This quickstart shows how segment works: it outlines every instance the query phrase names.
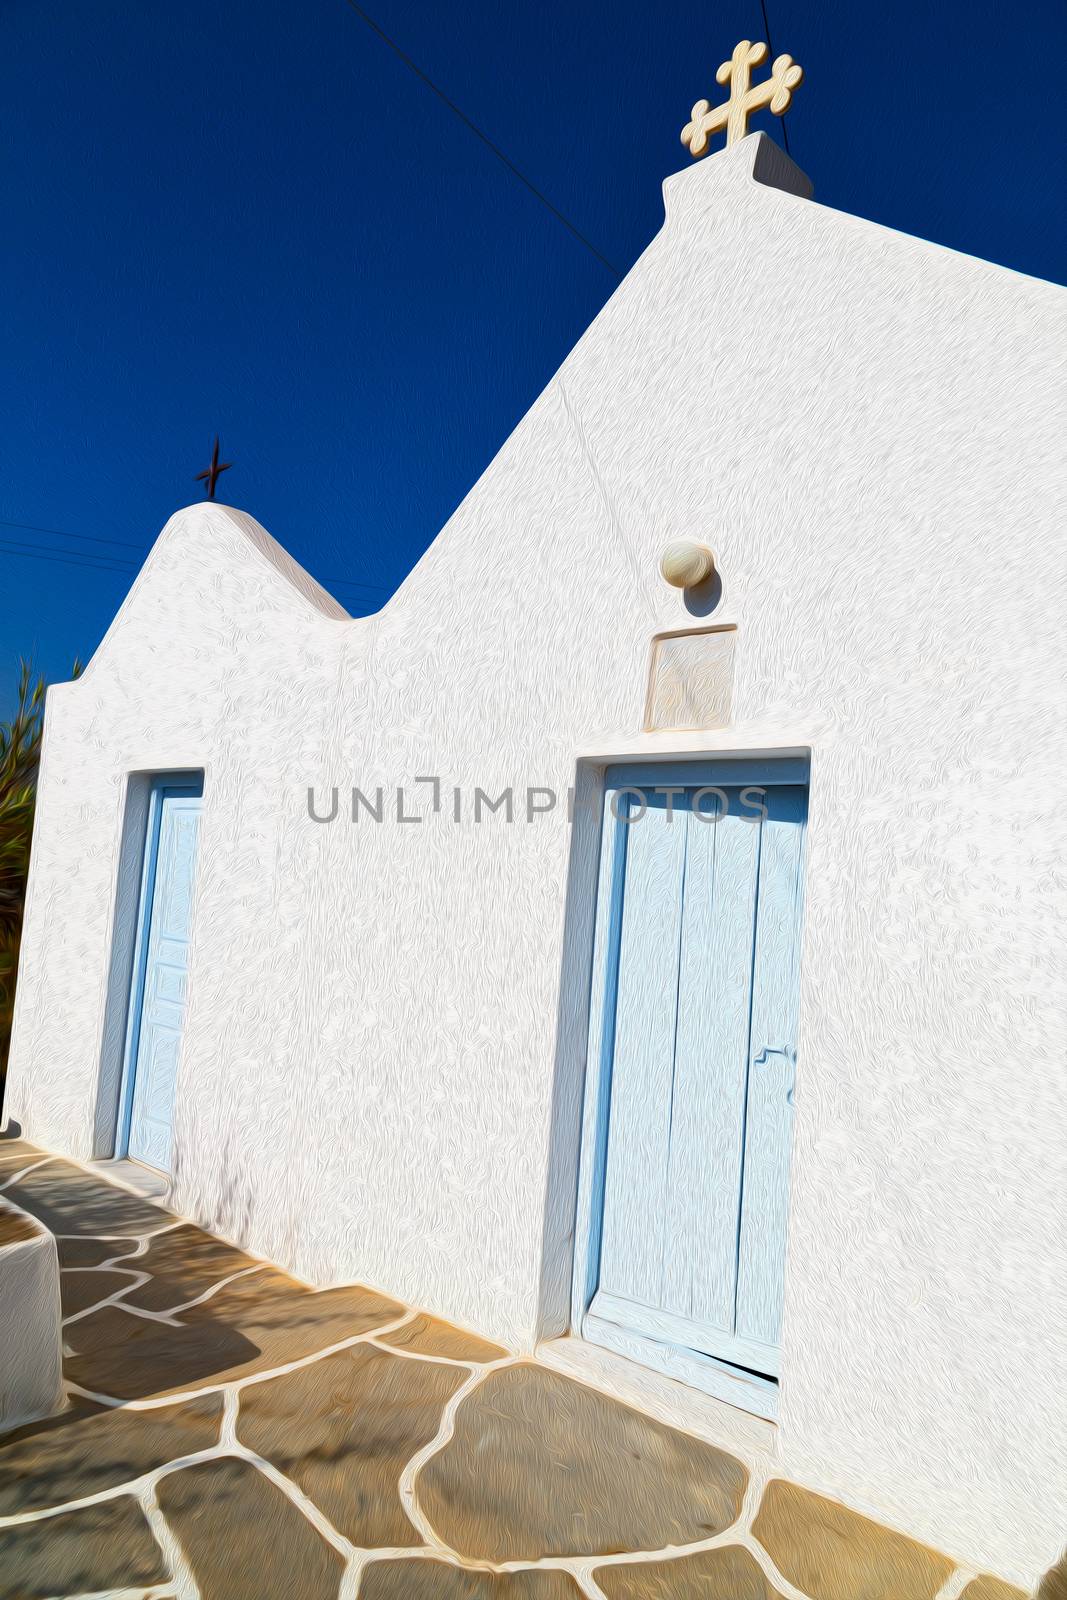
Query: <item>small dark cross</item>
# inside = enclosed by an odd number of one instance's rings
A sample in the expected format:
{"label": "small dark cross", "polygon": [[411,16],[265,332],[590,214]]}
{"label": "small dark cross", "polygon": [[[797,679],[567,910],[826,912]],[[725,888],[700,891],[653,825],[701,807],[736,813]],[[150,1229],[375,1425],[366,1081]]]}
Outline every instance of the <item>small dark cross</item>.
{"label": "small dark cross", "polygon": [[204,481],[206,485],[206,495],[209,500],[214,500],[219,475],[230,468],[232,463],[219,463],[219,437],[216,436],[214,444],[210,468],[196,475],[195,481]]}

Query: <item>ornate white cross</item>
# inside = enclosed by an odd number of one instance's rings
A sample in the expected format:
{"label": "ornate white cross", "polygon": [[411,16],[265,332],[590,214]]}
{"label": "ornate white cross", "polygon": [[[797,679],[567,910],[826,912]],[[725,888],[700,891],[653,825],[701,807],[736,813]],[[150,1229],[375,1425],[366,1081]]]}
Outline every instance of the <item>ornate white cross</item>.
{"label": "ornate white cross", "polygon": [[750,86],[751,69],[762,62],[768,54],[767,44],[743,40],[735,47],[731,59],[720,66],[716,75],[716,82],[730,85],[730,97],[727,103],[713,109],[705,98],[693,105],[691,119],[681,131],[681,142],[687,146],[695,159],[707,151],[710,134],[726,129],[727,146],[746,136],[749,116],[767,106],[774,115],[782,115],[789,108],[793,90],[803,81],[803,69],[786,53],[773,60],[770,78],[754,87]]}

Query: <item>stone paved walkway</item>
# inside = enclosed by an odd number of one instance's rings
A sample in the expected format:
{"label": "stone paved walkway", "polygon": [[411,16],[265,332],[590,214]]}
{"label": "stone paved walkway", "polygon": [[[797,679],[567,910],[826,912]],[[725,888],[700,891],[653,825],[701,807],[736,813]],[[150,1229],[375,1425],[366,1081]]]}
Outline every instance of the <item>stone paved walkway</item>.
{"label": "stone paved walkway", "polygon": [[39,1217],[58,1237],[69,1410],[0,1437],[0,1595],[6,1600],[79,1596],[201,1596],[205,1600],[734,1600],[1022,1600],[1021,1590],[963,1570],[941,1555],[780,1479],[762,1487],[739,1460],[588,1387],[361,1286],[316,1291],[79,1166],[16,1140],[0,1141],[0,1196]]}

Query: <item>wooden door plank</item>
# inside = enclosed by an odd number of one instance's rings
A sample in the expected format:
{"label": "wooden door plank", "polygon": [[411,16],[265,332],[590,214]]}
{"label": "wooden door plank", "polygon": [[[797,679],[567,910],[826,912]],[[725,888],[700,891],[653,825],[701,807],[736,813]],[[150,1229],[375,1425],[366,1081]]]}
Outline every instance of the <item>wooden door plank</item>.
{"label": "wooden door plank", "polygon": [[668,1186],[667,1260],[663,1309],[709,1329],[710,1340],[699,1348],[722,1353],[711,1329],[726,1335],[733,1333],[745,1101],[751,968],[760,823],[741,811],[739,790],[725,790],[718,821],[706,822],[690,810],[688,854],[682,936],[673,1119]]}
{"label": "wooden door plank", "polygon": [[783,1294],[788,1201],[788,1182],[792,1135],[792,1096],[795,1074],[803,835],[807,799],[802,789],[783,789],[767,794],[768,814],[762,826],[758,914],[753,978],[752,1017],[737,1290],[736,1335],[776,1348],[779,1340]]}
{"label": "wooden door plank", "polygon": [[163,792],[149,928],[147,963],[143,991],[128,1154],[161,1170],[170,1170],[173,1104],[181,1034],[184,1021],[189,931],[201,801],[196,796]]}
{"label": "wooden door plank", "polygon": [[651,1339],[771,1376],[776,1376],[778,1371],[776,1352],[768,1349],[765,1343],[748,1339],[731,1332],[714,1331],[709,1350],[708,1327],[706,1321],[689,1319],[662,1309],[636,1305],[623,1297],[601,1292],[595,1302],[595,1314],[599,1319]]}
{"label": "wooden door plank", "polygon": [[645,815],[629,824],[620,942],[615,977],[615,1038],[608,1134],[599,1287],[641,1304],[658,1305],[662,1289],[665,1189],[668,1165],[671,1091],[677,999],[677,966],[686,841],[685,821],[651,798]]}

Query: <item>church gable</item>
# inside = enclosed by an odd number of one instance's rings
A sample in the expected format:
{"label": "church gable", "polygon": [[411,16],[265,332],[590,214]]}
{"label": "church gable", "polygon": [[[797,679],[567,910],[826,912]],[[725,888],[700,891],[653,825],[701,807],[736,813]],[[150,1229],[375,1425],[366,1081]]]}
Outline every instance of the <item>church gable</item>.
{"label": "church gable", "polygon": [[195,661],[206,655],[247,656],[258,651],[284,650],[284,641],[351,620],[342,606],[296,562],[268,532],[249,514],[211,501],[182,509],[171,517],[157,539],[124,602],[85,671],[87,682],[112,669],[120,672],[166,658]]}

